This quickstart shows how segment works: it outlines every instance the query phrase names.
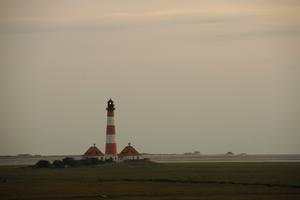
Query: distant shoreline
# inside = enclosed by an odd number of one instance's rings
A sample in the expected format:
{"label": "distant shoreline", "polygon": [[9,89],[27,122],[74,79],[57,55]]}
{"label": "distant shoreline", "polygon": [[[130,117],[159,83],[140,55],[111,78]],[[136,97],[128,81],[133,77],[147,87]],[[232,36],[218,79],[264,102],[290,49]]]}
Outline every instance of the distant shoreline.
{"label": "distant shoreline", "polygon": [[[52,154],[47,155],[37,154],[32,154],[34,155],[28,154],[19,154],[17,155],[0,155],[0,158],[5,157],[53,157],[57,156],[58,157],[63,156],[76,157],[81,156],[83,155],[75,154],[69,154],[71,155],[63,154],[56,154],[58,155]],[[226,156],[226,153],[220,154],[222,153],[210,154],[194,154],[176,153],[142,153],[140,154],[144,156],[151,155],[164,155],[188,156]],[[231,156],[300,156],[300,152],[299,154],[286,154],[284,153],[268,154],[263,153],[259,154],[252,154],[242,153],[238,153]]]}
{"label": "distant shoreline", "polygon": [[[142,154],[141,157],[150,159],[152,161],[160,163],[213,163],[230,162],[234,163],[239,162],[251,163],[260,162],[287,162],[291,163],[296,162],[300,162],[300,154],[247,154],[239,155],[241,154],[233,155],[218,154],[204,155],[200,154],[196,155],[172,154]],[[71,157],[76,159],[80,159],[83,157],[80,155],[48,155],[44,156],[40,155],[41,156],[32,155],[34,156],[0,156],[0,166],[15,165],[34,165],[37,161],[42,160],[49,160],[51,163],[55,160],[60,160],[66,157]]]}

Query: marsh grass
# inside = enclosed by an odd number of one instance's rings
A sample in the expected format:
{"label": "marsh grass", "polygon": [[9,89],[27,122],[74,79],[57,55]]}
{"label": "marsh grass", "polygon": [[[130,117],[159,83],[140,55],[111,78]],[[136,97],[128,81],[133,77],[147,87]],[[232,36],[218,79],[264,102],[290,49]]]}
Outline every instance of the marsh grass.
{"label": "marsh grass", "polygon": [[103,165],[62,169],[52,168],[39,169],[26,166],[6,166],[0,167],[0,199],[99,199],[103,198],[110,199],[233,199],[300,199],[300,163],[176,163],[168,164],[146,163],[133,164],[129,163],[112,163]]}

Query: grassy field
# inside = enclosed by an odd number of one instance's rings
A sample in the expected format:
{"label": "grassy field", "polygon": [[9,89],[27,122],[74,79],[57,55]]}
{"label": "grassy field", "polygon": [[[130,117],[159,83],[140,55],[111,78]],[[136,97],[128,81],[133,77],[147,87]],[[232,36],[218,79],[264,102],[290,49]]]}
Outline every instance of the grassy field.
{"label": "grassy field", "polygon": [[98,166],[58,169],[38,169],[29,167],[11,166],[4,166],[0,167],[0,199],[41,199],[45,200],[82,199],[134,199],[138,200],[151,199],[189,199],[221,200],[236,199],[244,200],[253,199],[262,199],[279,200],[300,199],[300,163],[187,163],[165,164],[146,163],[134,164],[118,163],[120,164],[107,164]]}

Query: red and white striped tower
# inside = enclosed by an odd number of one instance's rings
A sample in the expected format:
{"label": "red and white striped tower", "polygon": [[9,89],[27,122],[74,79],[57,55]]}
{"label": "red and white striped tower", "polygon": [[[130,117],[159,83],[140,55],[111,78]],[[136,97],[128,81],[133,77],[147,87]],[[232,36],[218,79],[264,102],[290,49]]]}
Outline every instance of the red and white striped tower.
{"label": "red and white striped tower", "polygon": [[106,138],[106,143],[105,154],[105,158],[108,159],[112,158],[114,160],[118,159],[117,158],[117,148],[115,136],[116,132],[114,121],[114,109],[115,111],[114,103],[110,98],[108,102],[107,101],[107,106],[106,111],[107,109],[107,119]]}

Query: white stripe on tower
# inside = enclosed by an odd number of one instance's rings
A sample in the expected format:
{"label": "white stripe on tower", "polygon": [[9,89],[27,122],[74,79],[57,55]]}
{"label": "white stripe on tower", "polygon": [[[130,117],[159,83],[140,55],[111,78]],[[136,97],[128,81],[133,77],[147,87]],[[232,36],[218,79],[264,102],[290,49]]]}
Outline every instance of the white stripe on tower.
{"label": "white stripe on tower", "polygon": [[106,137],[106,141],[107,145],[109,143],[116,143],[115,136],[115,134],[110,134],[112,135],[107,135]]}
{"label": "white stripe on tower", "polygon": [[114,126],[114,117],[112,116],[108,116],[107,119],[107,126]]}

